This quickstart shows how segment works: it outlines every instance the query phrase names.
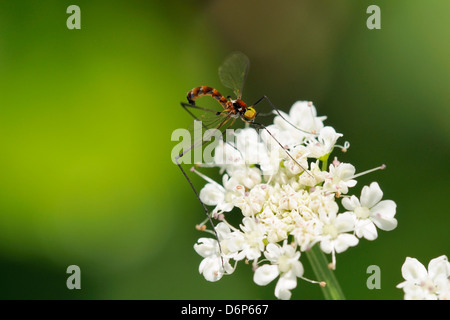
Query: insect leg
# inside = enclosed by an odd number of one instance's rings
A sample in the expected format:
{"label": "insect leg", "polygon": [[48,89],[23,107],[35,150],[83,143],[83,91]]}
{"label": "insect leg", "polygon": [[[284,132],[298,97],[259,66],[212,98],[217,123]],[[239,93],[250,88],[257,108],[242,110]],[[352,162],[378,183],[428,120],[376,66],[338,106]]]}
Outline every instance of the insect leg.
{"label": "insect leg", "polygon": [[295,163],[312,177],[314,178],[314,176],[306,169],[295,160],[292,156],[281,144],[266,127],[262,124],[253,122],[253,123],[250,124],[253,125],[265,130],[277,143],[286,153]]}
{"label": "insect leg", "polygon": [[[211,215],[205,204],[201,200],[199,194],[189,178],[187,174],[178,161],[182,157],[188,152],[194,148],[200,146],[202,146],[210,141],[211,136],[208,138],[210,139],[206,138],[199,143],[195,143],[191,145],[188,149],[181,151],[179,155],[175,158],[175,162],[182,172],[182,173],[187,180],[189,184],[195,195],[201,204],[210,223],[212,227],[217,240],[222,264],[222,268],[224,266],[222,254],[222,249],[220,244],[220,240],[217,233],[214,223],[212,220]],[[227,117],[219,124],[218,128],[222,127],[226,128],[228,126],[224,126],[229,120],[231,118]],[[185,110],[196,118],[189,110],[185,108]],[[182,104],[183,108],[185,106]],[[188,105],[191,106],[193,105]]]}
{"label": "insect leg", "polygon": [[186,108],[192,108],[201,110],[217,114],[217,112],[211,109],[205,108],[199,106],[181,102],[181,106],[190,114],[195,118],[197,118]]}
{"label": "insect leg", "polygon": [[222,250],[220,242],[214,223],[211,218],[211,214],[210,214],[208,209],[205,204],[201,201],[199,194],[181,165],[178,161],[187,151],[182,151],[175,159],[175,161],[177,165],[180,169],[182,173],[187,180],[191,188],[195,194],[195,195],[201,204],[203,209],[204,210],[207,217],[217,240],[220,255],[222,266],[223,267],[224,266],[222,254]]}

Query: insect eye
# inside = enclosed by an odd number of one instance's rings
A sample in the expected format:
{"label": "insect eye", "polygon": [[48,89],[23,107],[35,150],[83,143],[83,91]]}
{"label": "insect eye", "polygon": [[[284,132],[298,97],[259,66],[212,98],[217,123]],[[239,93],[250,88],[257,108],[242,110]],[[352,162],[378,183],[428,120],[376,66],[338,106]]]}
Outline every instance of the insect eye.
{"label": "insect eye", "polygon": [[247,120],[253,120],[255,118],[256,114],[256,112],[254,108],[250,107],[249,107],[244,114],[244,118]]}

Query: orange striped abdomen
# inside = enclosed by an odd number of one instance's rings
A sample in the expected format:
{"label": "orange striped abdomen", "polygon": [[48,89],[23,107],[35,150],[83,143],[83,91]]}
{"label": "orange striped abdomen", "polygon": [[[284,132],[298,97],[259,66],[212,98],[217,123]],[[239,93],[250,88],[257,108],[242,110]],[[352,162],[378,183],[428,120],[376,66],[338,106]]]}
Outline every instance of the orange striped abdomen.
{"label": "orange striped abdomen", "polygon": [[202,87],[197,87],[192,89],[192,90],[187,93],[187,99],[189,103],[195,105],[195,101],[196,99],[206,95],[206,96],[210,96],[215,99],[225,108],[227,108],[227,104],[228,100],[215,89],[207,86],[200,86]]}

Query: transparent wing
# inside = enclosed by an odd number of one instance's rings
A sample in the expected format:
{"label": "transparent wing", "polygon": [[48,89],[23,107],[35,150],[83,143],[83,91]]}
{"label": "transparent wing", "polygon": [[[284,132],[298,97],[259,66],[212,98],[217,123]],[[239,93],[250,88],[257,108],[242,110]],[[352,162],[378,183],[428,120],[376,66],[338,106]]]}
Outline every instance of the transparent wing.
{"label": "transparent wing", "polygon": [[[231,117],[226,113],[217,114],[214,110],[188,104],[182,103],[183,108],[195,119],[188,128],[190,140],[183,141],[185,144],[182,151],[179,155],[180,160],[185,156],[189,159],[191,157],[190,152],[197,149],[201,149],[208,145],[217,139],[217,134],[218,135],[222,135],[223,131],[227,129],[233,122]],[[209,129],[217,129],[217,132],[212,131],[206,132]],[[213,136],[216,136],[215,140]]]}
{"label": "transparent wing", "polygon": [[218,73],[219,73],[219,77],[223,85],[233,90],[234,94],[236,95],[237,99],[241,99],[244,83],[248,73],[249,67],[249,60],[247,56],[240,52],[234,52],[229,56],[219,68]]}

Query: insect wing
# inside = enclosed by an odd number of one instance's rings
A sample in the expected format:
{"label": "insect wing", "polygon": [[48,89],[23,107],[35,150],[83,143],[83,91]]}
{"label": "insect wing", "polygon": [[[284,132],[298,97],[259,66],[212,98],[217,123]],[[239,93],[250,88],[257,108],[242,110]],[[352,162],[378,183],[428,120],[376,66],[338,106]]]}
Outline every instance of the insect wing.
{"label": "insect wing", "polygon": [[249,60],[247,56],[239,52],[235,52],[230,55],[219,68],[218,73],[219,73],[219,77],[223,85],[233,90],[234,93],[237,98],[241,100],[244,83],[248,73],[249,67]]}
{"label": "insect wing", "polygon": [[[198,152],[202,153],[202,148],[214,141],[217,143],[217,138],[222,135],[224,130],[232,124],[231,117],[226,113],[219,113],[211,109],[204,108],[199,106],[182,103],[184,110],[188,112],[194,119],[188,129],[190,140],[185,141],[186,143],[183,148],[183,151],[181,157],[186,155],[188,159],[193,155],[188,155],[189,152],[194,151],[194,157],[198,156]],[[195,162],[201,161],[199,157]],[[217,129],[215,130],[209,130],[211,129]]]}

